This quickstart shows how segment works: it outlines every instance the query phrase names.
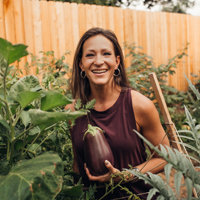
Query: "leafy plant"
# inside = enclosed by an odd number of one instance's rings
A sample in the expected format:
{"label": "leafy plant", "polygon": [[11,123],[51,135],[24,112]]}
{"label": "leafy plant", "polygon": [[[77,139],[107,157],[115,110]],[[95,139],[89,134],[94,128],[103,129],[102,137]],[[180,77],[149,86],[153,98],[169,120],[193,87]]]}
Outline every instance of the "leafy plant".
{"label": "leafy plant", "polygon": [[[151,199],[152,195],[156,192],[160,193],[159,199],[180,199],[180,195],[181,179],[184,178],[184,184],[187,189],[187,199],[199,199],[199,197],[192,197],[193,192],[193,188],[195,188],[199,196],[200,193],[200,173],[195,168],[192,164],[191,160],[196,160],[199,166],[200,160],[200,142],[199,144],[200,125],[191,115],[187,108],[185,106],[185,112],[187,120],[190,130],[183,130],[178,132],[181,133],[186,132],[190,134],[188,137],[184,135],[180,137],[185,138],[189,140],[193,140],[195,145],[193,146],[186,143],[179,143],[190,149],[198,154],[198,159],[195,158],[187,154],[183,154],[176,149],[172,149],[167,146],[158,145],[160,146],[155,147],[146,139],[139,133],[135,131],[145,142],[148,146],[152,148],[155,152],[167,161],[164,169],[167,183],[162,180],[158,175],[153,174],[149,172],[146,174],[142,174],[128,170],[133,174],[137,176],[153,187],[150,191],[147,200]],[[175,187],[175,191],[174,193],[168,184],[172,168],[176,170],[174,177]],[[199,100],[200,94],[195,88],[191,81],[190,82],[186,76],[190,87]]]}
{"label": "leafy plant", "polygon": [[[13,45],[9,42],[1,38],[0,39],[0,74],[1,78],[0,87],[0,158],[1,162],[0,167],[0,196],[6,199],[19,199],[32,199],[37,198],[41,199],[45,196],[52,200],[60,191],[62,187],[63,165],[62,161],[57,154],[47,153],[43,154],[45,151],[42,146],[48,138],[53,135],[55,128],[59,129],[60,124],[64,124],[66,120],[74,120],[78,117],[86,114],[88,110],[84,109],[72,112],[68,110],[67,111],[63,111],[57,108],[73,102],[59,91],[51,90],[47,91],[41,86],[37,77],[32,75],[28,75],[21,78],[17,77],[12,83],[7,81],[11,80],[9,76],[13,69],[10,64],[27,55],[26,46],[22,44]],[[45,134],[45,138],[41,137]],[[11,183],[13,187],[9,187]]]}
{"label": "leafy plant", "polygon": [[[173,87],[167,85],[167,78],[169,74],[173,75],[175,73],[174,69],[180,61],[183,56],[187,56],[185,52],[187,48],[183,49],[179,54],[170,59],[166,65],[163,64],[157,67],[154,66],[153,58],[140,51],[143,47],[138,47],[133,44],[129,45],[125,44],[125,48],[127,48],[129,52],[126,56],[131,56],[131,65],[127,69],[127,73],[129,81],[132,87],[139,91],[150,99],[154,102],[159,111],[159,107],[155,95],[152,90],[152,88],[149,77],[148,77],[150,73],[155,72],[157,76],[158,80],[160,86],[171,115],[173,121],[178,129],[182,127],[182,122],[185,121],[184,109],[183,105],[191,103],[186,93],[179,91]],[[161,118],[162,125],[165,126],[163,119]]]}

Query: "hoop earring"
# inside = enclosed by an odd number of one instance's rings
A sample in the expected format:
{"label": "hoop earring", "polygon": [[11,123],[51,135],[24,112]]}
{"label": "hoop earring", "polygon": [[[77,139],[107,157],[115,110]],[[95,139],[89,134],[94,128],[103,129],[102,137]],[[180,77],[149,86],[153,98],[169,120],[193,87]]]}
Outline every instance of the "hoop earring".
{"label": "hoop earring", "polygon": [[113,75],[115,76],[119,76],[120,74],[120,70],[121,69],[117,68],[114,73]]}
{"label": "hoop earring", "polygon": [[85,72],[83,71],[81,71],[80,74],[81,78],[83,78],[83,80],[86,76]]}

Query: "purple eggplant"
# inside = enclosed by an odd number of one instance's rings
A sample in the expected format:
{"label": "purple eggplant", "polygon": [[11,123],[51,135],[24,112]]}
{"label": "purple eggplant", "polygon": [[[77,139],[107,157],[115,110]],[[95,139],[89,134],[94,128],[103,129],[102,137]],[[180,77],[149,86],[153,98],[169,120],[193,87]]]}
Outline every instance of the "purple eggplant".
{"label": "purple eggplant", "polygon": [[97,176],[106,174],[108,171],[108,170],[105,165],[105,160],[108,160],[113,166],[114,162],[114,159],[113,154],[109,145],[105,137],[103,132],[99,127],[88,124],[88,129],[85,133],[83,138],[84,140],[84,147],[85,159],[86,165],[92,175],[96,175]]}

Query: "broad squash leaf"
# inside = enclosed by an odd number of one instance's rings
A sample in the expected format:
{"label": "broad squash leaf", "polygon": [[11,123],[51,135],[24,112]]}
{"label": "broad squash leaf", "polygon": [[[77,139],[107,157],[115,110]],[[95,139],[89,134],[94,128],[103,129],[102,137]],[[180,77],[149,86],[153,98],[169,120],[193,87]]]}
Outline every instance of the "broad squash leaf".
{"label": "broad squash leaf", "polygon": [[58,155],[53,153],[46,153],[33,159],[28,160],[24,160],[20,162],[10,170],[9,174],[0,178],[0,195],[1,199],[6,200],[23,200],[30,199],[28,200],[39,199],[44,199],[53,200],[56,195],[58,194],[62,187],[62,182],[63,170],[62,161]]}
{"label": "broad squash leaf", "polygon": [[52,90],[54,91],[47,91],[46,96],[41,99],[41,110],[46,111],[57,107],[60,106],[66,105],[72,103],[72,100],[68,99],[67,97],[63,95],[59,92]]}
{"label": "broad squash leaf", "polygon": [[8,63],[8,65],[25,56],[29,54],[28,53],[27,50],[26,50],[28,46],[27,46],[23,44],[17,44],[13,45],[9,42],[6,40],[2,38],[0,38],[0,57],[3,57]]}

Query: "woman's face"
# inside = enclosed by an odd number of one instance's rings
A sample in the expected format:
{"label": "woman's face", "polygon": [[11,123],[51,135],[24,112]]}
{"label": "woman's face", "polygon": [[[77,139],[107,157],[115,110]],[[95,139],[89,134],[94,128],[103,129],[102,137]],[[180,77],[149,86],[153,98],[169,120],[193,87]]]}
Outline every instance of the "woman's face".
{"label": "woman's face", "polygon": [[83,72],[84,70],[86,75],[89,80],[90,84],[91,87],[97,85],[104,85],[112,83],[114,71],[117,69],[120,62],[120,56],[115,56],[114,48],[112,42],[108,39],[102,35],[98,35],[88,38],[83,45],[83,51],[81,60],[79,64],[80,67]]}

